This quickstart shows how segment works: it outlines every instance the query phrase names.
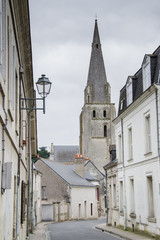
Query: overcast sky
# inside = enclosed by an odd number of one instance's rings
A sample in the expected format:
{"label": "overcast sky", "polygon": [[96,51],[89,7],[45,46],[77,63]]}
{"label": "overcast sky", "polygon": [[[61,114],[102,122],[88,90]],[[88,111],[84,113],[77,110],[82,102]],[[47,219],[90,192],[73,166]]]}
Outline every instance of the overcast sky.
{"label": "overcast sky", "polygon": [[32,47],[34,82],[44,73],[52,82],[52,87],[50,95],[46,98],[46,112],[45,116],[40,110],[38,113],[38,146],[47,146],[49,151],[52,142],[56,145],[79,145],[79,116],[84,103],[84,89],[86,85],[92,44],[95,16],[97,15],[100,36],[107,77],[107,79],[111,86],[111,101],[116,104],[116,109],[118,108],[119,90],[123,87],[129,75],[133,75],[141,66],[144,55],[148,53],[152,53],[160,45],[160,16],[159,12],[160,6],[160,0],[68,0],[30,0],[30,13],[31,25]]}

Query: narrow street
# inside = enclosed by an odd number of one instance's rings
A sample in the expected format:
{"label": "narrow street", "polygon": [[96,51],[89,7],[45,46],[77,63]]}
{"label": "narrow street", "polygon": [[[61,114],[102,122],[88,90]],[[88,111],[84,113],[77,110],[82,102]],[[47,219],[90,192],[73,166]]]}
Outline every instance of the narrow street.
{"label": "narrow street", "polygon": [[120,238],[115,237],[112,235],[105,232],[101,232],[101,231],[95,229],[95,226],[104,222],[105,222],[105,219],[99,219],[101,220],[82,221],[74,221],[58,223],[48,225],[48,231],[50,231],[50,234],[51,240],[83,240],[120,240]]}

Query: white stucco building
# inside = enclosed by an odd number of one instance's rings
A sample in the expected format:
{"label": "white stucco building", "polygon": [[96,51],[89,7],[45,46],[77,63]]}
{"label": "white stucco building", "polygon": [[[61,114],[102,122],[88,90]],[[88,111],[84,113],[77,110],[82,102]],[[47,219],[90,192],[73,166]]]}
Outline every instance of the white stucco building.
{"label": "white stucco building", "polygon": [[153,54],[146,54],[142,63],[142,67],[137,72],[134,76],[129,76],[125,85],[120,92],[120,97],[118,117],[114,120],[118,163],[116,177],[117,186],[118,190],[116,196],[117,205],[119,210],[119,218],[114,218],[112,224],[116,222],[120,225],[124,225],[124,227],[137,228],[156,234],[160,234],[160,154],[160,84],[160,47],[158,47]]}
{"label": "white stucco building", "polygon": [[[30,180],[28,176],[29,162],[28,145],[28,114],[26,110],[20,110],[26,106],[26,102],[21,99],[25,97],[30,98],[34,98],[34,90],[32,66],[32,57],[30,32],[29,9],[28,0],[18,1],[0,0],[0,147],[0,185],[1,189],[0,194],[0,239],[11,240],[15,239],[20,240],[25,239],[27,232],[27,225],[29,231],[30,225],[29,218],[30,209],[27,209],[27,198],[30,204],[31,196],[27,194]],[[32,157],[37,155],[37,143],[36,112],[34,111],[31,115],[31,140],[30,144],[31,148],[30,155]]]}

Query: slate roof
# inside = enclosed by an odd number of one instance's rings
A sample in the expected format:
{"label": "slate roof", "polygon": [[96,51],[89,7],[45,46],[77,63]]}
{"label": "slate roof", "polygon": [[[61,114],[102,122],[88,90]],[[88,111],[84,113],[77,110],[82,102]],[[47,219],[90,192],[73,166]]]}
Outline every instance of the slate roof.
{"label": "slate roof", "polygon": [[54,146],[54,158],[56,162],[73,162],[74,160],[74,155],[78,153],[79,153],[79,146],[69,146],[65,145],[67,146]]}
{"label": "slate roof", "polygon": [[98,25],[97,20],[95,20],[95,24],[94,31],[92,47],[90,62],[88,76],[87,85],[90,85],[92,88],[92,103],[105,103],[107,102],[106,93],[105,88],[106,90],[107,81],[104,63],[101,47],[100,37],[99,36]]}
{"label": "slate roof", "polygon": [[[158,80],[160,68],[160,46],[152,53],[154,54],[147,54],[144,56],[144,60],[146,56],[150,56],[151,68],[151,84],[158,83]],[[133,102],[141,96],[143,92],[143,84],[142,71],[142,67],[132,76],[131,76],[133,80],[132,90],[133,92]],[[120,91],[119,105],[118,116],[127,109],[126,89],[126,84]],[[123,102],[123,108],[121,108],[121,102]]]}
{"label": "slate roof", "polygon": [[65,181],[71,186],[91,187],[96,187],[93,184],[86,180],[87,179],[91,180],[95,180],[95,178],[91,176],[88,172],[85,171],[85,175],[86,179],[84,179],[78,175],[75,171],[75,165],[63,165],[59,163],[56,163],[50,160],[42,159],[38,159],[41,161],[45,164],[51,169]]}

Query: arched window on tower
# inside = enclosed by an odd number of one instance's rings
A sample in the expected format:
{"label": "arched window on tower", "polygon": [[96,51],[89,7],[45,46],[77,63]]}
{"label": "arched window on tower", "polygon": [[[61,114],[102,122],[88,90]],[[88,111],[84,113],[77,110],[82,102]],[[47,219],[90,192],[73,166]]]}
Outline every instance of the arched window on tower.
{"label": "arched window on tower", "polygon": [[97,111],[93,110],[93,118],[97,117],[96,116],[96,112]]}
{"label": "arched window on tower", "polygon": [[103,117],[106,117],[106,110],[104,110],[103,113]]}
{"label": "arched window on tower", "polygon": [[107,137],[107,127],[108,126],[104,125],[104,137]]}
{"label": "arched window on tower", "polygon": [[88,94],[88,103],[90,103],[90,96]]}

